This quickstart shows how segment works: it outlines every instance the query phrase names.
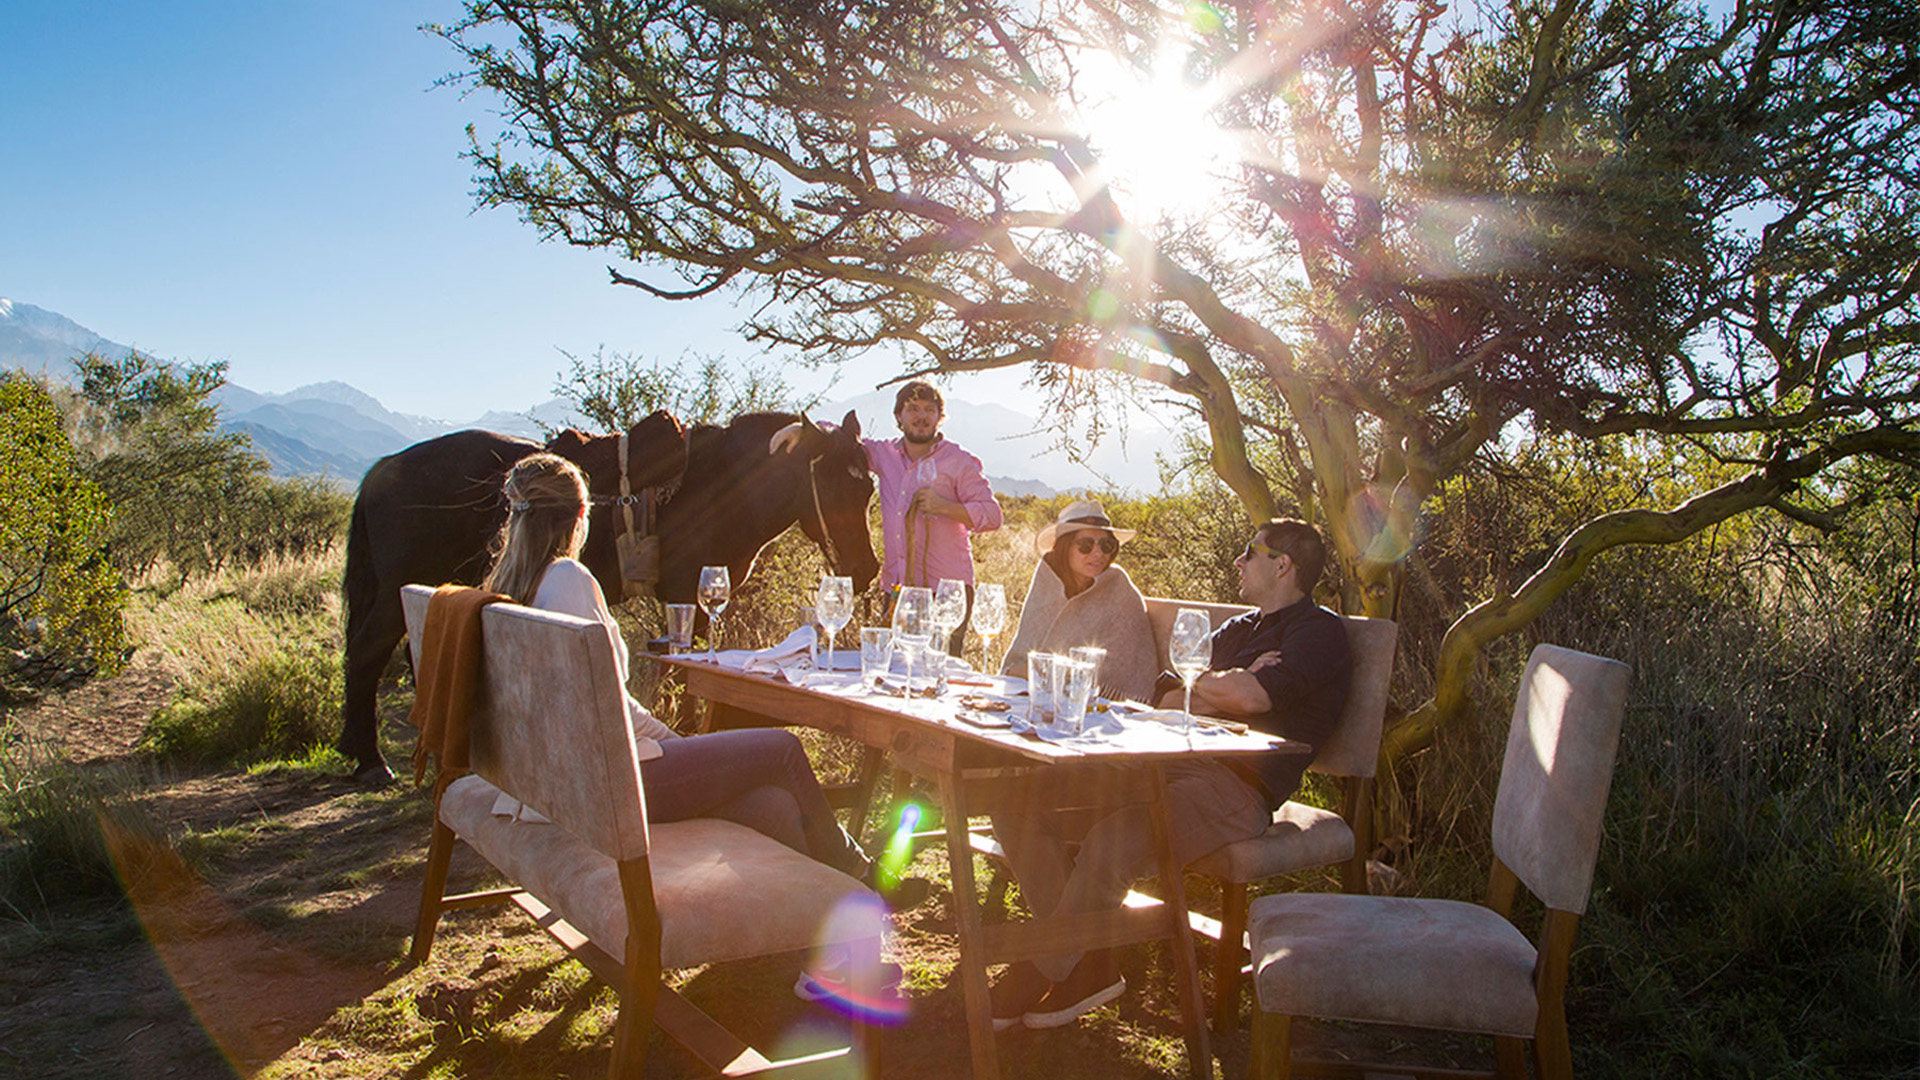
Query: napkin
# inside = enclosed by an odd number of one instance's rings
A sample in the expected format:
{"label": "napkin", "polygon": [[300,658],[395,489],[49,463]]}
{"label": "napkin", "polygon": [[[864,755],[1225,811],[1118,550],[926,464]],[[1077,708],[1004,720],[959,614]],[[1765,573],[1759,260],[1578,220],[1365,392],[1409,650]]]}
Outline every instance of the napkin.
{"label": "napkin", "polygon": [[716,653],[716,662],[720,666],[750,673],[774,674],[795,682],[814,667],[813,650],[818,645],[814,628],[803,626],[795,630],[779,643],[768,648],[757,650],[727,650]]}

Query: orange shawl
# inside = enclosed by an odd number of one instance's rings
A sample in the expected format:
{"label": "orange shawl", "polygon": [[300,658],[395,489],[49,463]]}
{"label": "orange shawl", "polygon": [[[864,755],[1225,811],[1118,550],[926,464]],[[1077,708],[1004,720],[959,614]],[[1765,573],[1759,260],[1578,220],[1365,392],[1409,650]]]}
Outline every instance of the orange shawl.
{"label": "orange shawl", "polygon": [[430,599],[421,639],[420,660],[416,674],[416,696],[408,720],[421,730],[412,754],[416,784],[424,778],[430,755],[439,758],[436,794],[468,769],[470,713],[479,682],[482,659],[481,611],[486,604],[511,599],[501,594],[461,585],[441,585]]}

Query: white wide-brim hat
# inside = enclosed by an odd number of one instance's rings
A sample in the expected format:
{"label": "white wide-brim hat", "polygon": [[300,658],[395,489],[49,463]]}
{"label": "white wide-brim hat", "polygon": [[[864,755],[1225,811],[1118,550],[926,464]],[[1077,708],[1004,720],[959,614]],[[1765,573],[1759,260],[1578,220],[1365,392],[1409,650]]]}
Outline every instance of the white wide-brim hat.
{"label": "white wide-brim hat", "polygon": [[1078,531],[1093,529],[1103,530],[1113,534],[1117,542],[1123,544],[1137,536],[1136,530],[1114,527],[1099,501],[1085,500],[1072,503],[1062,509],[1055,522],[1043,527],[1036,539],[1036,550],[1043,555],[1051,550],[1058,537]]}

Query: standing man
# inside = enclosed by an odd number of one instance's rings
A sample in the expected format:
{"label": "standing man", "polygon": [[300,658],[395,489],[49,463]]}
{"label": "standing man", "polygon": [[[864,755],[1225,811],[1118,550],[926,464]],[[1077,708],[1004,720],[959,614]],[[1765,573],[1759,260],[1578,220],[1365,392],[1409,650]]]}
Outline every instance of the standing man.
{"label": "standing man", "polygon": [[[944,400],[938,388],[922,378],[901,384],[896,394],[894,416],[902,436],[894,440],[862,438],[880,501],[883,551],[879,583],[887,591],[889,610],[895,590],[903,585],[935,588],[941,579],[954,578],[967,584],[968,610],[963,624],[949,636],[948,653],[960,656],[970,616],[975,579],[970,536],[999,529],[1004,518],[977,457],[943,436]],[[785,430],[774,437],[773,448],[792,448]]]}
{"label": "standing man", "polygon": [[[1236,561],[1241,597],[1259,609],[1224,623],[1214,634],[1210,668],[1193,687],[1194,712],[1242,719],[1256,729],[1318,748],[1330,734],[1345,705],[1352,662],[1340,617],[1314,604],[1311,594],[1326,564],[1326,545],[1317,530],[1303,521],[1275,519],[1261,525]],[[1070,774],[1066,784],[1030,785],[993,816],[994,829],[1031,909],[1042,917],[1118,910],[1133,880],[1153,862],[1149,806],[1117,793],[1119,768]],[[1165,767],[1168,834],[1176,863],[1183,866],[1224,845],[1264,833],[1278,807],[1296,790],[1312,755],[1267,754],[1248,762],[1190,758]],[[1012,965],[991,990],[995,1029],[1057,1027],[1122,994],[1126,986],[1110,948],[1079,954],[1058,954]],[[1077,830],[1057,808],[1096,807],[1103,811],[1091,825]],[[1173,689],[1160,688],[1162,707],[1180,707],[1179,679],[1169,674]]]}
{"label": "standing man", "polygon": [[[894,416],[902,437],[893,440],[863,439],[880,498],[883,550],[880,582],[887,591],[902,585],[934,587],[945,577],[962,581],[968,586],[968,617],[970,621],[974,576],[970,535],[996,530],[1002,523],[1002,513],[977,457],[943,436],[944,400],[940,390],[926,380],[916,379],[901,385],[896,394]],[[948,652],[960,656],[966,630],[965,622],[949,637]]]}

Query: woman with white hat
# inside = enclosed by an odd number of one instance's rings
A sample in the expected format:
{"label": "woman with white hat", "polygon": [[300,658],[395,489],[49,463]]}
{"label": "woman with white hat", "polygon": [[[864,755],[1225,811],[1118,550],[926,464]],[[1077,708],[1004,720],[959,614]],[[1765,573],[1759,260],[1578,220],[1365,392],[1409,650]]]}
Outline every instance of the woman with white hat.
{"label": "woman with white hat", "polygon": [[1017,629],[1003,662],[1002,673],[1024,675],[1029,651],[1064,652],[1076,646],[1100,646],[1108,651],[1101,668],[1101,693],[1111,698],[1148,699],[1157,673],[1152,633],[1142,596],[1124,569],[1114,563],[1120,546],[1136,536],[1135,530],[1115,528],[1099,501],[1085,500],[1071,503],[1037,536],[1036,547],[1041,557],[1035,569]]}

